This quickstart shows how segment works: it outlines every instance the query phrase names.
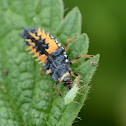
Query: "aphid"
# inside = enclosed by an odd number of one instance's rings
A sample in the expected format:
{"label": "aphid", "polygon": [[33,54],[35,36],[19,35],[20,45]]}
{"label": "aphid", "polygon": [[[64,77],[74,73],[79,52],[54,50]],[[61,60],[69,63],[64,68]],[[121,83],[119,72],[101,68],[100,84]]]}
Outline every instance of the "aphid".
{"label": "aphid", "polygon": [[50,75],[55,82],[54,87],[54,88],[60,96],[61,94],[59,90],[58,90],[56,86],[57,84],[62,82],[65,87],[69,90],[71,89],[74,82],[73,81],[71,77],[73,76],[76,77],[80,74],[78,74],[74,73],[70,67],[70,64],[74,64],[79,58],[84,57],[90,58],[94,56],[92,55],[87,55],[81,54],[83,55],[78,56],[72,61],[70,61],[66,53],[67,49],[68,42],[69,42],[75,39],[76,37],[71,38],[66,40],[65,48],[64,49],[58,41],[58,40],[53,37],[55,36],[49,35],[51,34],[45,32],[44,29],[42,32],[40,28],[39,29],[33,28],[24,28],[24,31],[21,35],[28,46],[28,49],[26,50],[31,50],[30,54],[31,53],[35,53],[33,57],[37,57],[36,61],[41,61],[38,63],[42,63],[43,65],[41,69],[41,73],[42,75],[44,71],[46,71],[46,75]]}
{"label": "aphid", "polygon": [[76,78],[73,83],[71,90],[65,95],[64,100],[65,105],[66,105],[72,102],[76,96],[77,92],[78,94],[79,86],[79,82],[80,78],[76,77]]}

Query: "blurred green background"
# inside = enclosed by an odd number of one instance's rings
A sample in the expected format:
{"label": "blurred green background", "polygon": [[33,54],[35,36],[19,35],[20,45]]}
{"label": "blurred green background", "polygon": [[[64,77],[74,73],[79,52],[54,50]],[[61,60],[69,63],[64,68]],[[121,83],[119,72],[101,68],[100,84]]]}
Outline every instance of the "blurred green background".
{"label": "blurred green background", "polygon": [[98,69],[91,83],[92,87],[89,94],[84,106],[79,115],[82,120],[76,119],[74,125],[75,126],[126,126],[126,54],[126,31],[126,1],[122,0],[118,1],[112,0],[94,0],[96,1],[90,0],[64,0],[64,8],[66,9],[65,16],[73,7],[78,6],[82,14],[82,32],[87,33],[89,37],[90,41],[90,46],[88,54],[95,54],[100,53],[101,57]]}

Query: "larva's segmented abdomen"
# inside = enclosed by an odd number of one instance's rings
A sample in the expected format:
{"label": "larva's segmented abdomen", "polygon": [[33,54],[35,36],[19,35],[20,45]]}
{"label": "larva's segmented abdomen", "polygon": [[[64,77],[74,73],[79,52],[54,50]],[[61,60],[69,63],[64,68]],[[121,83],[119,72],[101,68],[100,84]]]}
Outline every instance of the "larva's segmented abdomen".
{"label": "larva's segmented abdomen", "polygon": [[36,60],[40,60],[41,63],[45,63],[48,56],[50,54],[58,49],[58,41],[54,39],[55,38],[44,31],[41,31],[40,27],[39,29],[33,28],[29,28],[25,29],[24,27],[24,31],[21,35],[24,39],[26,43],[29,47],[28,46],[28,50],[31,50],[31,54],[32,53],[36,54],[32,57],[37,57],[39,58]]}

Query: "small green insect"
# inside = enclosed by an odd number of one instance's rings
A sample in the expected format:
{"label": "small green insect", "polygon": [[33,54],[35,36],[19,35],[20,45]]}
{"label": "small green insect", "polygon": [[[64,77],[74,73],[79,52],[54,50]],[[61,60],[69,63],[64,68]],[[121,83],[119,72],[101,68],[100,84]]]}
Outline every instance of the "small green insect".
{"label": "small green insect", "polygon": [[80,77],[76,77],[72,86],[73,86],[69,92],[65,95],[64,100],[65,105],[66,105],[72,102],[76,96],[77,92],[78,94],[79,87]]}

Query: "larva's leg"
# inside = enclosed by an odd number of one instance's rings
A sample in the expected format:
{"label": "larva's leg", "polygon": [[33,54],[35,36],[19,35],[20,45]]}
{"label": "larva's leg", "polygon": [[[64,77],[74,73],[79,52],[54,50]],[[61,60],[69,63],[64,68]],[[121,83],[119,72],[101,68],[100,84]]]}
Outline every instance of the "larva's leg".
{"label": "larva's leg", "polygon": [[42,66],[40,70],[41,70],[41,75],[45,74],[44,73],[44,66]]}
{"label": "larva's leg", "polygon": [[53,87],[57,92],[60,96],[62,96],[61,92],[57,89],[56,85],[58,84],[56,82]]}
{"label": "larva's leg", "polygon": [[74,38],[70,38],[66,40],[65,46],[65,50],[67,53],[67,47],[69,42],[76,39],[76,37],[72,37]]}
{"label": "larva's leg", "polygon": [[77,82],[78,88],[80,85],[80,83],[81,75],[76,73],[71,73],[71,76],[78,77]]}
{"label": "larva's leg", "polygon": [[77,60],[82,57],[89,58],[95,57],[92,55],[88,55],[82,54],[78,56],[70,63],[72,64],[76,63]]}
{"label": "larva's leg", "polygon": [[51,70],[51,69],[47,70],[46,71],[46,75],[48,75],[52,73]]}

